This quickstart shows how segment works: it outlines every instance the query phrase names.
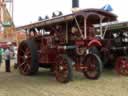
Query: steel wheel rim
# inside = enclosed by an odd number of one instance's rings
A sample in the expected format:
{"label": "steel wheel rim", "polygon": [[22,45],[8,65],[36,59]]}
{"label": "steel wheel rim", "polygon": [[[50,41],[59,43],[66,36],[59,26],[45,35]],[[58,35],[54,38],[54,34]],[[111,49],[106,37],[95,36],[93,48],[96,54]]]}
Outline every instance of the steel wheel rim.
{"label": "steel wheel rim", "polygon": [[55,70],[56,75],[56,78],[58,81],[63,82],[67,79],[68,75],[68,65],[66,59],[60,56],[57,58],[56,67],[56,72]]}
{"label": "steel wheel rim", "polygon": [[116,68],[115,68],[118,73],[125,76],[128,76],[128,58],[124,57],[121,57],[117,58],[116,64]]}
{"label": "steel wheel rim", "polygon": [[31,69],[31,64],[30,66],[31,62],[31,53],[30,49],[26,43],[24,42],[19,46],[18,55],[18,66],[20,70],[20,72],[26,75],[27,74],[28,74]]}

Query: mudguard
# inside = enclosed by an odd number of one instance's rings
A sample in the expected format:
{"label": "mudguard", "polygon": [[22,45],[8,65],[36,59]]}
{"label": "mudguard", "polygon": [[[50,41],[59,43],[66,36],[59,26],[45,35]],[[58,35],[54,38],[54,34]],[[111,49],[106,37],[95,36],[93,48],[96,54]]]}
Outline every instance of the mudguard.
{"label": "mudguard", "polygon": [[101,42],[99,40],[95,39],[91,40],[88,44],[88,47],[97,46],[102,46]]}

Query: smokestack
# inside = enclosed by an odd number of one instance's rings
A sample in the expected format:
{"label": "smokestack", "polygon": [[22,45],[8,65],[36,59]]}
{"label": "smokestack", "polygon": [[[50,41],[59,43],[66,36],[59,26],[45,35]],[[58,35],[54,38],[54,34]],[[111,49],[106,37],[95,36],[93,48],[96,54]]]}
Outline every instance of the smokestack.
{"label": "smokestack", "polygon": [[72,8],[79,8],[79,0],[72,0]]}
{"label": "smokestack", "polygon": [[75,12],[79,10],[79,0],[72,0],[72,12]]}

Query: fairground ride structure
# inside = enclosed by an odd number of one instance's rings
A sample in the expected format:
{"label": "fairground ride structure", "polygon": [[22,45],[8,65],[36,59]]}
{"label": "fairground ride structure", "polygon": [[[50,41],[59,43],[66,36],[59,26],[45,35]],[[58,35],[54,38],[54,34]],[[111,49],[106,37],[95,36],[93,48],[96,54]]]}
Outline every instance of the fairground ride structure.
{"label": "fairground ride structure", "polygon": [[17,35],[15,31],[15,26],[13,20],[13,0],[0,0],[0,30],[1,34],[0,41],[5,42],[17,42]]}

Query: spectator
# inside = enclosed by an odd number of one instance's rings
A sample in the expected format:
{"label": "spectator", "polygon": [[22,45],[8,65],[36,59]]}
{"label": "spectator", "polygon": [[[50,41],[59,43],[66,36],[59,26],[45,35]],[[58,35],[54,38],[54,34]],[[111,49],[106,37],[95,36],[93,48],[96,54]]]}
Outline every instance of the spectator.
{"label": "spectator", "polygon": [[11,56],[10,52],[11,53],[9,48],[6,48],[4,53],[5,61],[5,68],[6,72],[11,72],[10,69],[10,54]]}
{"label": "spectator", "polygon": [[3,54],[1,47],[0,50],[0,65],[1,67],[2,59],[2,52]]}

